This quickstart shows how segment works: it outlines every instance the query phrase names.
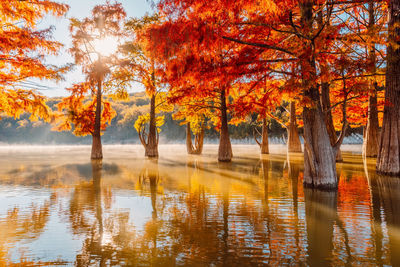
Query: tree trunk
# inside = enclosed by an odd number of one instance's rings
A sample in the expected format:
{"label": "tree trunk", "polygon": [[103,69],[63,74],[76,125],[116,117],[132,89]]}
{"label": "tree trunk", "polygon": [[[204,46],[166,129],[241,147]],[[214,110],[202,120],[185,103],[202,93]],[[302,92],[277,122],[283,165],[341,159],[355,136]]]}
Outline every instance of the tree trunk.
{"label": "tree trunk", "polygon": [[290,102],[290,114],[289,127],[287,128],[288,134],[288,139],[287,146],[288,152],[302,152],[301,144],[298,131],[296,116],[295,105],[295,101]]}
{"label": "tree trunk", "polygon": [[232,149],[229,135],[228,126],[227,110],[226,101],[225,90],[222,90],[220,95],[221,107],[221,121],[220,138],[218,154],[218,160],[224,162],[230,162],[232,158]]}
{"label": "tree trunk", "polygon": [[267,121],[264,117],[262,127],[262,134],[261,149],[261,154],[269,154],[268,134],[268,130]]}
{"label": "tree trunk", "polygon": [[303,112],[304,130],[305,149],[304,150],[304,182],[305,186],[324,189],[337,189],[337,179],[335,159],[335,154],[331,144],[322,112],[318,107],[312,108],[305,107]]}
{"label": "tree trunk", "polygon": [[195,139],[194,154],[201,154],[203,149],[204,140],[204,136],[205,130],[204,126],[202,125],[201,129],[199,133],[195,135]]}
{"label": "tree trunk", "polygon": [[[368,109],[368,119],[363,141],[363,155],[367,157],[376,157],[378,153],[379,145],[379,126],[377,104],[377,92],[376,88],[377,86],[375,82],[371,82],[370,86],[371,91],[369,96]],[[372,43],[369,47],[368,51],[370,60],[371,67],[370,71],[371,75],[376,73],[376,64],[375,43]],[[375,18],[374,1],[370,1],[368,10],[369,14],[369,18],[368,31],[372,31],[375,24]]]}
{"label": "tree trunk", "polygon": [[368,110],[368,119],[363,142],[363,155],[367,157],[377,157],[379,146],[379,123],[378,119],[377,100],[376,90],[374,94],[373,92],[369,97]]}
{"label": "tree trunk", "polygon": [[[336,142],[337,140],[337,136],[336,131],[334,127],[332,113],[330,110],[331,106],[330,99],[330,90],[329,86],[331,86],[327,83],[322,83],[321,88],[321,100],[322,108],[325,113],[325,121],[327,128],[331,145],[333,146]],[[338,149],[336,157],[336,162],[342,162],[343,158],[340,149]]]}
{"label": "tree trunk", "polygon": [[389,21],[388,25],[389,33],[388,37],[387,56],[386,87],[385,98],[387,105],[385,105],[381,138],[377,161],[377,172],[392,175],[400,175],[400,91],[400,26],[400,0],[391,0],[389,3]]}
{"label": "tree trunk", "polygon": [[195,143],[193,146],[191,132],[190,123],[187,123],[186,132],[186,141],[187,153],[190,154],[196,154],[198,155],[202,153],[204,138],[204,128],[202,125],[200,132],[194,136],[195,142]]}
{"label": "tree trunk", "polygon": [[[305,149],[304,150],[304,185],[311,187],[325,189],[337,189],[337,179],[335,157],[336,159],[336,151],[331,145],[326,123],[320,102],[319,90],[313,82],[317,80],[315,61],[313,51],[308,58],[303,58],[301,61],[303,92],[305,98],[310,100],[312,106],[305,106],[303,110],[304,134]],[[311,29],[313,25],[313,1],[300,1],[301,21],[303,27]]]}
{"label": "tree trunk", "polygon": [[193,147],[191,133],[190,123],[189,121],[186,125],[186,143],[187,153],[189,154],[193,154]]}
{"label": "tree trunk", "polygon": [[145,149],[145,156],[150,157],[158,157],[158,135],[156,127],[155,106],[155,98],[156,98],[155,94],[151,97],[150,106],[150,115],[149,130],[149,134],[147,143]]}
{"label": "tree trunk", "polygon": [[101,108],[102,102],[102,81],[99,77],[97,84],[96,105],[94,130],[92,136],[92,142],[91,159],[102,159],[103,157],[102,151],[101,134],[101,112],[102,106]]}

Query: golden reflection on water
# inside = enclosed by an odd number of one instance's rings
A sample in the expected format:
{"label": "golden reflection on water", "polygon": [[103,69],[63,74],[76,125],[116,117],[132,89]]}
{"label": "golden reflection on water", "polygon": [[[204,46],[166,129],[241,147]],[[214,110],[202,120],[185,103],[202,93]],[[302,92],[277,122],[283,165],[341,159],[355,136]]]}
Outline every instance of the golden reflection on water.
{"label": "golden reflection on water", "polygon": [[316,191],[302,187],[303,168],[301,154],[275,154],[259,156],[256,146],[234,146],[235,158],[232,163],[219,163],[215,161],[216,146],[206,146],[203,156],[186,155],[184,146],[161,146],[159,160],[142,159],[139,146],[107,146],[104,161],[86,161],[87,157],[81,153],[81,147],[65,148],[59,151],[43,148],[44,152],[0,150],[0,265],[46,266],[51,265],[104,266],[116,265],[135,266],[211,266],[297,265],[322,266],[381,266],[385,265],[400,266],[400,179],[376,175],[373,160],[363,161],[360,155],[344,153],[344,163],[338,164],[339,192]]}

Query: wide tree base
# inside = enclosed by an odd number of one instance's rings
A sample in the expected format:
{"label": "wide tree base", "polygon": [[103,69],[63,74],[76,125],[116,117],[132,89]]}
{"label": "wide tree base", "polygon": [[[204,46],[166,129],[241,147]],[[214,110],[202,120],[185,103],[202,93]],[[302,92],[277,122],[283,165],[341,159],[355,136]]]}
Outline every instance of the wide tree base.
{"label": "wide tree base", "polygon": [[101,159],[103,158],[102,147],[101,140],[100,136],[93,136],[92,142],[91,159],[96,160]]}
{"label": "wide tree base", "polygon": [[230,162],[233,156],[232,150],[231,146],[230,141],[225,139],[225,140],[220,141],[220,144],[218,152],[218,161],[223,162]]}
{"label": "wide tree base", "polygon": [[159,156],[158,151],[158,147],[156,146],[152,147],[149,145],[147,145],[145,149],[145,156],[151,158],[155,158]]}
{"label": "wide tree base", "polygon": [[91,158],[93,160],[99,160],[103,159],[103,156],[101,152],[99,153],[93,153],[92,151]]}

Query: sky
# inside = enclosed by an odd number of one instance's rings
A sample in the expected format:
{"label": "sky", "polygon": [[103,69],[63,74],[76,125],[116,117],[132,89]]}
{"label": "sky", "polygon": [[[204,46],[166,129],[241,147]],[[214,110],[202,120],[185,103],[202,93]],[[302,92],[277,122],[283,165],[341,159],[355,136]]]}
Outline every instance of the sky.
{"label": "sky", "polygon": [[[52,25],[56,28],[53,33],[53,38],[65,45],[58,57],[48,57],[47,63],[58,65],[62,65],[74,62],[67,50],[71,47],[71,36],[68,29],[69,23],[69,18],[73,17],[81,19],[90,15],[91,10],[95,5],[104,4],[107,0],[54,0],[59,2],[63,2],[69,5],[70,9],[64,18],[55,18],[51,16],[47,16],[39,25],[40,28],[46,28]],[[39,92],[49,97],[60,96],[65,96],[69,93],[64,89],[69,87],[73,84],[84,80],[84,77],[78,68],[74,68],[76,69],[65,75],[65,80],[57,83],[48,81],[34,81],[39,84],[46,86],[46,88],[40,89]],[[127,17],[140,17],[148,13],[152,13],[151,1],[147,0],[119,0],[122,4],[127,14]],[[134,85],[130,92],[141,91],[144,89],[139,85]],[[109,2],[114,3],[114,0]]]}

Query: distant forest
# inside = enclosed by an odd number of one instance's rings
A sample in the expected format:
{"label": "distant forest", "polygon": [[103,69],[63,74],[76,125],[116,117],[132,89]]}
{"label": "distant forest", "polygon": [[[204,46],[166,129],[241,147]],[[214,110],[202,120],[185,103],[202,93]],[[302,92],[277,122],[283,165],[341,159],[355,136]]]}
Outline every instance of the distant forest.
{"label": "distant forest", "polygon": [[[78,137],[69,132],[59,132],[51,130],[53,126],[40,120],[31,122],[29,119],[29,114],[24,114],[18,119],[14,119],[10,117],[3,117],[0,121],[0,143],[19,144],[91,144],[91,136]],[[114,118],[102,137],[103,142],[107,144],[132,144],[139,143],[138,133],[134,128],[134,124],[139,116],[149,112],[149,99],[144,92],[130,94],[129,100],[119,101],[113,101],[113,107],[116,111],[118,115]],[[185,125],[180,125],[180,121],[173,120],[172,112],[159,114],[165,116],[165,123],[161,128],[160,139],[160,143],[185,143]],[[256,127],[261,131],[261,125],[256,124],[256,114],[254,118],[250,118],[245,122],[238,125],[229,125],[229,131],[234,142],[255,143],[253,135]],[[270,139],[275,139],[284,140],[287,136],[286,130],[272,118],[269,123],[269,135]],[[212,128],[206,130],[205,138],[206,142],[218,142],[218,133]],[[57,98],[50,98],[47,103],[52,109],[56,109],[55,105],[61,100],[61,97]],[[349,129],[348,134],[356,132],[361,133],[362,129]]]}

